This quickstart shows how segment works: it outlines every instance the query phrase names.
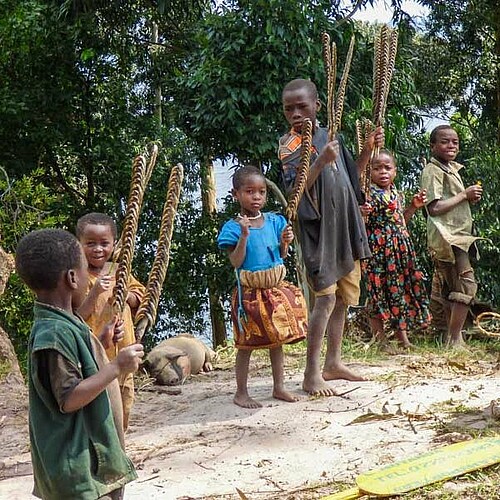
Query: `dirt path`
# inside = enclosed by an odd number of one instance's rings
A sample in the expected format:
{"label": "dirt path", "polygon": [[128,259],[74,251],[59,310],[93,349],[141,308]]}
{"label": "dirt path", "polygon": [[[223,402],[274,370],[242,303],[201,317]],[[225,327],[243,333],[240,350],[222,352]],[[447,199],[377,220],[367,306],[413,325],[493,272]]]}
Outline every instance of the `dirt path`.
{"label": "dirt path", "polygon": [[[263,408],[256,410],[242,409],[231,403],[235,382],[231,370],[217,370],[208,375],[194,377],[185,384],[179,396],[139,390],[127,439],[129,454],[138,468],[139,480],[127,486],[125,500],[222,498],[239,499],[237,488],[250,499],[313,499],[336,490],[332,482],[352,482],[361,472],[411,456],[451,441],[464,439],[468,433],[488,428],[499,430],[499,423],[491,418],[489,403],[500,396],[500,379],[498,368],[492,360],[463,363],[445,357],[427,356],[396,356],[377,365],[360,364],[352,365],[371,380],[363,383],[338,382],[334,384],[339,393],[348,392],[341,397],[319,399],[305,397],[298,403],[283,403],[270,398],[272,379],[254,364],[250,386],[251,394],[263,403]],[[0,405],[0,498],[30,499],[29,455],[27,446],[25,393],[15,392],[17,411],[6,412],[6,404]],[[296,373],[288,378],[287,387],[301,396],[301,373]]]}

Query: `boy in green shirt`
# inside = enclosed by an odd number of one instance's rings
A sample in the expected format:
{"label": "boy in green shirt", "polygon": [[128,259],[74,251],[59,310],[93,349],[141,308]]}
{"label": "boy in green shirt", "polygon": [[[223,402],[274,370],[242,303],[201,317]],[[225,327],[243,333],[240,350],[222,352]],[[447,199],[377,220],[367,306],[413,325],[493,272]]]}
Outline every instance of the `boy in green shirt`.
{"label": "boy in green shirt", "polygon": [[16,271],[35,294],[34,321],[28,347],[29,405],[29,429],[34,478],[34,495],[44,499],[62,500],[67,499],[95,500],[101,498],[115,499],[122,498],[124,485],[137,477],[133,465],[123,450],[121,419],[121,401],[113,399],[120,394],[116,379],[120,375],[136,371],[143,354],[143,347],[137,343],[122,350],[113,362],[108,362],[103,349],[123,335],[123,325],[115,318],[105,327],[98,340],[93,338],[88,327],[73,311],[78,308],[86,294],[88,277],[87,264],[82,248],[77,239],[67,231],[56,229],[43,229],[28,234],[20,241],[16,254]]}
{"label": "boy in green shirt", "polygon": [[449,311],[447,344],[454,347],[463,344],[464,340],[461,332],[471,304],[475,297],[477,288],[470,257],[478,257],[476,242],[479,238],[472,235],[472,218],[470,206],[479,202],[483,191],[481,185],[474,184],[465,188],[459,172],[464,166],[454,161],[459,151],[459,139],[455,130],[450,125],[439,125],[430,134],[431,159],[426,165],[422,173],[421,187],[427,190],[427,235],[428,247],[435,264],[436,270],[442,278],[443,282],[442,294],[447,303]]}

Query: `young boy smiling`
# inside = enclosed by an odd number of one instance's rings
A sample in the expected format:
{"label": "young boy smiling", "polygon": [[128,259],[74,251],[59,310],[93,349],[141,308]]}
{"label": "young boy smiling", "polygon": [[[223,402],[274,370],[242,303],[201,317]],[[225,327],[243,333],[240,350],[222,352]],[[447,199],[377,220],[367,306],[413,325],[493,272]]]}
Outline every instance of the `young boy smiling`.
{"label": "young boy smiling", "polygon": [[[82,245],[88,264],[89,278],[88,295],[78,311],[94,333],[99,332],[106,323],[113,317],[114,313],[111,304],[113,289],[116,283],[115,275],[111,270],[111,259],[117,237],[117,231],[115,221],[109,216],[102,213],[90,213],[81,217],[77,222],[76,235]],[[124,337],[117,345],[118,351],[123,348],[136,342],[134,330],[134,317],[145,290],[143,285],[131,276],[129,280],[127,297],[123,313]],[[132,374],[127,374],[119,379],[123,405],[123,420],[124,430],[128,428],[129,417],[134,398],[134,383]],[[113,360],[116,355],[115,345],[106,350],[109,359]]]}
{"label": "young boy smiling", "polygon": [[427,237],[429,250],[437,271],[444,280],[442,294],[447,303],[448,319],[447,346],[458,346],[464,343],[462,331],[470,306],[476,295],[477,287],[471,262],[471,257],[478,257],[476,242],[479,238],[472,235],[472,216],[470,206],[480,201],[483,189],[478,183],[465,188],[459,172],[464,166],[454,161],[459,151],[459,140],[457,132],[450,125],[439,125],[430,133],[430,145],[432,157],[423,170],[421,180],[421,187],[427,190]]}

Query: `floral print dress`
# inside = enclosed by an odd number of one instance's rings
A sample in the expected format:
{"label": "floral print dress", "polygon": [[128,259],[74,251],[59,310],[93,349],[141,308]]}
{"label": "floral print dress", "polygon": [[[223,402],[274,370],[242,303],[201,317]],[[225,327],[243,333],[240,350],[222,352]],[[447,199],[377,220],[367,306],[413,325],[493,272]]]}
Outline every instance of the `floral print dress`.
{"label": "floral print dress", "polygon": [[426,328],[430,323],[429,302],[423,281],[423,274],[417,267],[415,252],[404,220],[402,198],[393,183],[388,194],[376,185],[371,186],[371,204],[373,209],[366,221],[366,228],[372,255],[371,259],[363,260],[362,265],[368,293],[368,307],[370,315],[389,323],[392,328],[401,331],[407,331],[419,328]]}

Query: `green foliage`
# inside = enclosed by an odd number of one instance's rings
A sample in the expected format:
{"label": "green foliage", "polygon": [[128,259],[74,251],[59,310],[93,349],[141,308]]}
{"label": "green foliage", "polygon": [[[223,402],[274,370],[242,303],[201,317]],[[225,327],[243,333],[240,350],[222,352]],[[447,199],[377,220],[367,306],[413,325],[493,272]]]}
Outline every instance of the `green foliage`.
{"label": "green foliage", "polygon": [[443,113],[447,117],[450,109],[457,110],[461,123],[466,126],[481,140],[491,140],[500,144],[500,99],[499,95],[500,77],[498,70],[500,59],[500,4],[495,0],[433,0],[421,2],[431,9],[424,25],[425,30],[423,35],[417,38],[415,48],[418,59],[417,83],[424,107],[429,111]]}
{"label": "green foliage", "polygon": [[281,111],[281,91],[286,82],[297,77],[309,78],[316,82],[319,88],[324,88],[321,49],[321,33],[326,30],[338,41],[348,34],[345,29],[341,32],[335,28],[328,16],[333,14],[331,1],[310,2],[270,0],[272,1],[232,2],[231,7],[205,17],[199,24],[195,41],[196,45],[186,63],[185,69],[172,84],[176,98],[181,106],[178,111],[187,134],[198,142],[208,156],[224,159],[234,154],[241,162],[268,163],[275,158],[277,131],[287,129]]}
{"label": "green foliage", "polygon": [[[0,170],[5,175],[0,181],[0,222],[2,241],[2,246],[8,253],[15,253],[19,239],[30,231],[47,227],[64,226],[65,216],[56,210],[58,203],[57,196],[46,186],[42,183],[43,173],[41,169],[34,170],[30,176],[26,175],[17,180],[10,182],[3,169]],[[21,368],[25,368],[24,362],[26,355],[27,341],[31,327],[33,300],[33,295],[14,273],[11,277],[4,293],[0,298],[0,316],[3,328],[9,335],[20,361]]]}
{"label": "green foliage", "polygon": [[20,238],[31,230],[46,227],[59,226],[63,224],[66,216],[54,209],[58,202],[58,198],[43,182],[43,172],[40,168],[35,170],[28,176],[26,175],[17,180],[11,181],[7,176],[5,170],[0,167],[0,173],[4,175],[0,180],[0,221],[2,240],[2,245],[7,252],[14,252]]}
{"label": "green foliage", "polygon": [[[122,221],[129,188],[132,159],[151,139],[161,144],[161,156],[147,191],[138,233],[134,269],[140,281],[146,281],[153,260],[170,165],[182,162],[186,176],[172,244],[169,270],[159,310],[159,321],[151,339],[164,335],[167,330],[208,331],[207,284],[214,284],[226,301],[235,281],[227,257],[215,247],[217,230],[236,210],[230,202],[218,216],[203,216],[199,200],[201,166],[215,159],[257,163],[273,180],[277,179],[276,143],[287,127],[281,111],[281,90],[286,82],[300,76],[315,81],[324,104],[326,87],[321,51],[321,32],[328,31],[339,48],[339,78],[351,33],[356,33],[356,48],[347,91],[342,130],[353,151],[355,119],[371,116],[372,68],[374,27],[340,19],[353,8],[374,3],[370,0],[360,2],[229,0],[212,5],[198,0],[105,2],[98,0],[0,0],[0,142],[0,162],[13,184],[3,180],[0,213],[4,245],[12,251],[20,237],[34,227],[58,226],[73,229],[77,217],[87,211],[104,211]],[[427,138],[421,131],[421,112],[456,107],[467,181],[483,180],[485,199],[474,209],[477,231],[492,242],[481,245],[482,258],[477,267],[482,297],[497,302],[500,295],[495,274],[499,245],[499,220],[492,194],[499,191],[495,169],[500,157],[491,144],[495,125],[493,96],[498,87],[492,72],[499,51],[490,42],[499,10],[493,0],[440,2],[427,3],[432,10],[426,33],[416,35],[408,19],[398,11],[396,17],[401,18],[398,54],[386,118],[386,143],[397,155],[400,185],[409,198],[417,190],[421,166],[418,158],[428,155]],[[18,332],[21,346],[28,331],[31,297],[14,277],[0,306],[9,333]],[[415,216],[411,227],[418,254],[430,274],[423,217]],[[159,122],[157,102],[161,89],[163,122]],[[152,42],[153,25],[158,28],[158,39]],[[319,118],[324,125],[326,116],[324,105]],[[392,0],[394,7],[401,7],[401,0]]]}

